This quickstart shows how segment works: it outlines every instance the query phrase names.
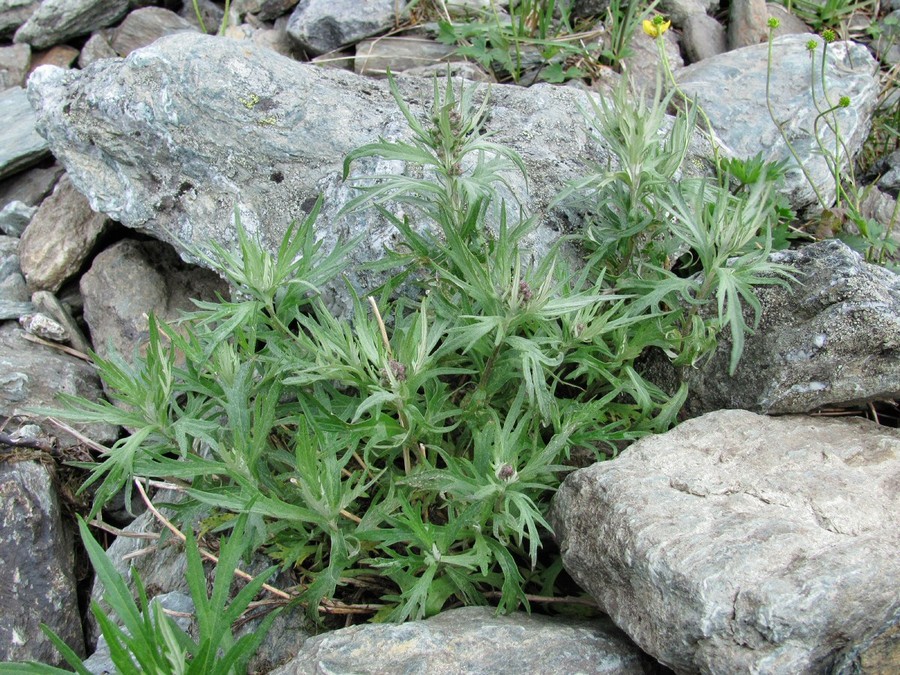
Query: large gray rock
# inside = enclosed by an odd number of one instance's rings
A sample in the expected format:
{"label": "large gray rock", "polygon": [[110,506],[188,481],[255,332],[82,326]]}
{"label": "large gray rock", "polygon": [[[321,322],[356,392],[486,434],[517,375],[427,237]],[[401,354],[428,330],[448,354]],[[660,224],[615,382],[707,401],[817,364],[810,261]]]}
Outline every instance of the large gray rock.
{"label": "large gray rock", "polygon": [[14,42],[27,43],[36,49],[43,49],[76,37],[89,34],[93,31],[113,24],[125,15],[129,7],[129,0],[43,0],[30,19],[15,32]]}
{"label": "large gray rock", "polygon": [[227,285],[213,272],[184,263],[169,245],[158,241],[123,240],[100,253],[95,257],[89,270],[81,277],[80,286],[84,301],[84,318],[90,329],[95,351],[104,358],[109,357],[110,347],[129,361],[149,340],[148,323],[150,313],[165,322],[175,322],[182,313],[196,309],[190,299],[215,301],[218,294],[227,297]]}
{"label": "large gray rock", "polygon": [[0,0],[0,37],[5,38],[11,35],[23,24],[27,21],[40,4],[40,0]]}
{"label": "large gray rock", "polygon": [[97,240],[108,225],[108,218],[103,214],[92,211],[86,199],[75,189],[67,176],[63,176],[58,182],[52,194],[43,201],[22,235],[19,250],[21,268],[32,290],[57,290],[83,267]]}
{"label": "large gray rock", "polygon": [[[24,332],[14,324],[7,322],[0,324],[0,416],[10,418],[4,430],[9,433],[24,423],[37,423],[43,432],[57,439],[61,447],[70,447],[81,442],[77,438],[60,430],[43,416],[37,417],[29,411],[35,408],[60,408],[57,396],[62,393],[96,400],[102,396],[99,380],[91,364],[54,349],[28,341],[24,336]],[[117,436],[117,427],[99,423],[71,425],[82,434],[102,444],[111,443]]]}
{"label": "large gray rock", "polygon": [[[638,441],[616,458],[568,475],[554,499],[551,517],[566,569],[642,649],[680,673],[753,673],[898,672],[900,644],[895,640],[900,624],[900,432],[860,419],[841,420],[807,417],[768,418],[743,411],[720,411],[682,424],[670,432]],[[884,670],[861,671],[848,666],[864,661],[863,655],[880,656],[889,666]],[[848,670],[832,670],[840,662]]]}
{"label": "large gray rock", "polygon": [[[232,215],[236,207],[245,226],[274,251],[290,221],[302,216],[321,192],[327,198],[316,229],[326,251],[341,240],[365,231],[366,237],[352,254],[353,263],[382,258],[385,247],[399,243],[394,229],[369,211],[336,221],[335,214],[357,191],[339,178],[342,159],[349,151],[379,138],[409,138],[406,124],[384,81],[375,81],[350,73],[301,64],[250,44],[185,33],[162,39],[122,61],[105,61],[79,73],[39,68],[28,81],[31,100],[38,111],[40,129],[94,209],[110,214],[115,220],[169,242],[184,254],[186,243],[206,247],[212,240],[228,247],[236,241]],[[545,85],[529,88],[494,86],[491,90],[492,107],[486,130],[495,133],[494,140],[520,152],[529,170],[528,190],[521,176],[508,176],[518,196],[531,210],[543,210],[568,180],[584,175],[595,164],[606,165],[610,154],[579,131],[584,92]],[[577,218],[577,214],[547,213],[527,245],[538,259]],[[397,81],[413,115],[427,120],[434,84],[415,77]],[[403,163],[370,160],[354,163],[354,173],[403,172]],[[373,287],[372,279],[351,269],[350,280],[359,290]],[[340,288],[328,300],[340,309],[348,306],[346,289]]]}
{"label": "large gray rock", "polygon": [[288,34],[297,42],[298,46],[311,55],[322,54],[385,31],[394,25],[395,20],[406,4],[404,0],[300,0],[290,17],[287,28]]}
{"label": "large gray rock", "polygon": [[[760,44],[739,49],[710,58],[677,71],[676,78],[684,92],[701,103],[727,153],[740,158],[749,158],[761,152],[766,159],[772,161],[791,157],[787,146],[769,115],[766,104],[767,44]],[[829,107],[821,95],[822,87],[818,81],[823,50],[822,39],[811,35],[787,35],[774,40],[770,90],[773,110],[817,188],[829,205],[835,198],[834,179],[813,135],[814,121],[819,113],[810,96],[811,58],[806,46],[809,40],[817,40],[815,67],[818,106],[823,109]],[[849,96],[852,105],[835,112],[844,145],[854,156],[867,138],[880,87],[875,75],[877,64],[865,46],[850,41],[828,44],[825,77],[831,105],[836,105],[841,96]],[[784,191],[794,207],[800,209],[816,202],[815,193],[792,159],[794,168],[787,173]],[[819,134],[825,148],[835,148],[834,135],[820,119]]]}
{"label": "large gray rock", "polygon": [[58,500],[51,476],[39,462],[23,461],[15,463],[0,463],[0,564],[6,579],[4,591],[0,595],[0,661],[20,661],[33,660],[52,665],[65,665],[55,647],[39,628],[44,622],[79,655],[84,656],[85,648],[74,576],[74,558],[71,533],[64,531]]}
{"label": "large gray rock", "polygon": [[646,375],[671,392],[684,380],[691,387],[684,413],[694,416],[724,408],[741,408],[769,414],[805,413],[829,406],[852,406],[900,397],[900,276],[884,268],[864,262],[860,255],[839,241],[832,240],[773,254],[772,260],[794,267],[799,283],[786,288],[778,286],[758,287],[757,294],[763,308],[760,324],[754,335],[747,338],[743,355],[733,377],[728,375],[731,341],[725,333],[712,359],[673,373],[667,359],[653,358]]}
{"label": "large gray rock", "polygon": [[50,154],[46,140],[35,131],[35,115],[28,101],[25,90],[21,87],[15,86],[0,92],[0,126],[4,131],[3,141],[0,145],[0,178],[13,174],[39,161]]}
{"label": "large gray rock", "polygon": [[516,675],[558,673],[613,674],[648,673],[653,662],[635,648],[626,637],[607,620],[588,621],[530,615],[521,612],[497,617],[492,607],[466,607],[447,611],[429,619],[400,625],[386,624],[358,625],[310,638],[295,659],[271,675],[306,675],[312,673],[330,673],[336,675],[389,675],[396,673],[411,675],[449,675],[459,673],[474,675]]}

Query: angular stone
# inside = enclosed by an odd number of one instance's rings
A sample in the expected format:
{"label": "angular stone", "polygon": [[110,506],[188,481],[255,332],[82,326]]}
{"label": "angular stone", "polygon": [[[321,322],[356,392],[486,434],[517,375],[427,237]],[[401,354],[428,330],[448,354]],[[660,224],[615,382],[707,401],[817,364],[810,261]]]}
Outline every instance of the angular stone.
{"label": "angular stone", "polygon": [[477,64],[473,63],[452,61],[447,63],[439,63],[428,66],[420,66],[406,69],[399,74],[400,77],[409,76],[424,77],[432,80],[436,77],[446,77],[448,70],[453,78],[460,78],[474,82],[491,83],[496,84],[496,79],[489,73]]}
{"label": "angular stone", "polygon": [[19,324],[27,333],[48,341],[61,343],[67,341],[68,335],[65,328],[51,317],[41,313],[35,313],[19,317]]}
{"label": "angular stone", "polygon": [[290,17],[287,29],[288,34],[297,42],[298,46],[310,55],[323,54],[385,31],[393,26],[396,18],[395,0],[300,0]]}
{"label": "angular stone", "polygon": [[695,63],[724,53],[727,49],[725,28],[714,18],[704,13],[699,13],[687,17],[683,24],[682,42],[688,63]]}
{"label": "angular stone", "polygon": [[737,410],[717,412],[683,423],[670,432],[640,440],[614,459],[569,474],[554,499],[550,516],[568,572],[642,649],[678,672],[808,674],[845,671],[831,670],[835,663],[863,652],[875,655],[879,645],[893,654],[891,664],[900,663],[900,643],[876,638],[896,630],[900,609],[900,432],[865,420],[800,417],[771,418]]}
{"label": "angular stone", "polygon": [[34,307],[30,301],[24,278],[20,270],[18,251],[18,239],[6,236],[0,236],[0,320],[19,319],[22,315],[36,311]]}
{"label": "angular stone", "polygon": [[18,43],[27,43],[36,49],[43,49],[92,32],[115,23],[127,13],[129,4],[128,0],[44,0],[24,25],[15,32],[14,41]]}
{"label": "angular stone", "polygon": [[45,51],[34,52],[29,70],[29,74],[39,67],[45,65],[49,65],[61,68],[69,68],[76,62],[80,55],[79,50],[67,45],[56,45]]}
{"label": "angular stone", "polygon": [[45,291],[36,291],[32,296],[32,302],[36,310],[51,318],[58,324],[63,327],[67,338],[72,347],[82,353],[87,354],[91,350],[91,346],[74,318],[70,307],[62,302],[52,293]]}
{"label": "angular stone", "polygon": [[581,18],[600,17],[604,16],[610,4],[609,0],[573,0],[566,4],[571,4],[571,16],[574,18]]}
{"label": "angular stone", "polygon": [[187,30],[192,31],[196,30],[194,25],[177,14],[169,10],[157,7],[149,7],[132,11],[119,26],[113,30],[110,45],[117,54],[124,57],[133,51],[146,46],[163,36]]}
{"label": "angular stone", "polygon": [[[224,12],[222,7],[216,4],[211,0],[200,0],[196,3],[200,18],[202,22],[198,19],[194,1],[189,2],[184,2],[180,10],[178,10],[179,16],[186,19],[203,32],[210,34],[216,34],[224,18]],[[233,0],[231,4],[232,13],[240,12],[238,0]]]}
{"label": "angular stone", "polygon": [[393,72],[398,72],[413,68],[431,65],[448,59],[456,48],[429,39],[410,37],[385,37],[375,39],[363,40],[356,45],[356,55],[353,68],[359,74],[371,76],[385,76],[389,68]]}
{"label": "angular stone", "polygon": [[130,362],[136,352],[146,345],[149,338],[148,317],[153,314],[162,321],[173,322],[184,312],[196,309],[190,299],[215,301],[217,295],[227,296],[227,284],[212,272],[183,262],[171,246],[159,241],[122,240],[98,254],[94,259],[91,267],[81,278],[80,286],[84,301],[84,318],[90,329],[96,352],[103,357],[109,356],[111,348]]}
{"label": "angular stone", "polygon": [[[657,76],[662,66],[660,60],[659,51],[654,40],[650,39],[642,31],[636,31],[630,43],[631,53],[623,62],[623,72],[649,94],[652,95]],[[684,64],[679,45],[680,39],[674,31],[667,31],[663,36],[666,55],[673,71],[679,71]]]}
{"label": "angular stone", "polygon": [[0,0],[0,38],[6,38],[13,34],[21,25],[25,23],[39,6],[41,0]]}
{"label": "angular stone", "polygon": [[26,279],[33,290],[46,290],[57,291],[64,283],[81,269],[99,237],[107,226],[108,218],[103,214],[93,212],[85,198],[76,190],[67,176],[62,176],[51,196],[44,200],[21,237],[20,250],[20,263]]}
{"label": "angular stone", "polygon": [[732,50],[761,43],[766,39],[768,30],[767,26],[768,14],[765,0],[732,0],[729,4],[729,18],[727,36],[728,48]]}
{"label": "angular stone", "polygon": [[[35,408],[59,408],[57,397],[60,393],[82,396],[95,401],[102,396],[99,380],[91,364],[48,347],[31,342],[24,337],[24,331],[14,324],[7,322],[0,325],[0,416],[17,419],[7,426],[7,432],[19,426],[21,421],[37,423],[45,433],[58,439],[62,447],[69,447],[81,443],[75,437],[58,429],[55,425],[43,418],[36,418],[29,410]],[[107,424],[77,424],[70,425],[79,432],[100,443],[109,443],[117,438],[117,429]]]}
{"label": "angular stone", "polygon": [[45,468],[37,462],[0,463],[0,565],[6,577],[6,587],[0,595],[0,661],[35,661],[58,666],[66,665],[59,653],[40,628],[41,623],[47,624],[77,655],[86,655],[74,575],[74,558],[71,534],[64,530],[58,501],[52,479]]}
{"label": "angular stone", "polygon": [[[728,376],[731,342],[725,334],[711,360],[680,371],[690,390],[684,413],[693,416],[724,408],[740,408],[770,414],[803,413],[830,406],[853,406],[900,397],[900,276],[884,268],[863,262],[861,256],[839,241],[832,240],[772,255],[772,260],[795,267],[799,282],[788,289],[776,286],[758,287],[757,294],[763,308],[760,324],[754,335],[747,338],[743,355],[733,377]],[[672,392],[676,388],[670,375],[654,370],[655,362],[646,375]]]}
{"label": "angular stone", "polygon": [[[385,82],[295,62],[249,44],[183,32],[163,39],[121,61],[106,61],[79,73],[41,69],[28,82],[43,132],[93,207],[127,226],[149,232],[175,246],[184,257],[187,245],[206,246],[213,240],[229,248],[236,241],[232,218],[236,206],[244,225],[274,251],[290,221],[305,214],[320,193],[326,196],[316,229],[326,251],[358,232],[366,236],[352,253],[348,277],[357,289],[371,288],[372,279],[354,269],[358,263],[382,258],[386,246],[395,247],[400,240],[392,225],[370,212],[353,214],[337,222],[336,212],[358,192],[340,177],[342,160],[349,151],[379,138],[410,138],[406,124]],[[528,169],[529,184],[516,174],[506,176],[516,197],[531,211],[543,210],[568,181],[585,174],[596,164],[607,164],[609,152],[578,131],[585,94],[569,88],[540,85],[528,89],[500,85],[490,88],[491,111],[485,127],[494,140],[520,153]],[[558,210],[544,215],[524,247],[539,260],[562,232],[578,226],[578,212]],[[425,119],[431,106],[433,82],[404,77],[397,83],[414,116]],[[406,171],[414,175],[418,168],[372,159],[354,163],[353,174]],[[344,312],[350,307],[348,290],[338,283],[323,298],[335,311]],[[698,144],[690,157],[709,152]],[[199,123],[213,118],[217,124]]]}
{"label": "angular stone", "polygon": [[118,57],[117,53],[110,44],[109,37],[109,29],[94,32],[83,47],[79,56],[78,64],[81,69],[86,68],[93,63],[101,59]]}
{"label": "angular stone", "polygon": [[64,171],[61,165],[51,161],[19,173],[0,182],[0,207],[4,207],[14,201],[19,201],[30,207],[39,205],[44,198],[51,193],[57,181]]}
{"label": "angular stone", "polygon": [[11,175],[39,161],[50,154],[47,143],[35,130],[35,115],[28,101],[25,91],[22,87],[12,87],[0,92],[0,128],[4,129],[4,142],[0,144],[0,178]]}
{"label": "angular stone", "polygon": [[298,4],[298,0],[251,0],[245,4],[248,12],[252,13],[259,19],[263,21],[271,21],[288,13]]}
{"label": "angular stone", "polygon": [[678,27],[684,27],[688,18],[694,16],[705,15],[710,4],[710,0],[661,0],[657,6],[656,11],[671,20],[673,24]]}
{"label": "angular stone", "polygon": [[36,212],[38,207],[32,206],[28,206],[19,201],[11,201],[0,210],[0,231],[7,235],[14,237],[20,237]]}
{"label": "angular stone", "polygon": [[[798,210],[817,202],[816,194],[792,158],[782,137],[769,115],[766,104],[767,44],[744,47],[678,70],[675,77],[686,94],[699,100],[726,152],[734,157],[747,158],[761,152],[768,161],[789,159],[793,168],[788,171],[783,190],[794,208]],[[813,134],[815,119],[819,114],[810,96],[810,76],[811,60],[806,44],[811,39],[817,40],[815,72],[820,73],[824,41],[810,35],[788,35],[774,40],[770,91],[773,110],[816,187],[828,205],[834,201],[835,189],[833,176]],[[843,142],[852,156],[860,149],[869,132],[872,115],[880,89],[875,75],[876,63],[865,46],[850,42],[838,42],[828,45],[825,73],[830,105],[821,98],[821,84],[817,85],[818,105],[823,109],[837,104],[839,96],[849,96],[852,105],[835,111]],[[824,148],[835,148],[834,134],[820,120],[818,131]]]}
{"label": "angular stone", "polygon": [[776,18],[779,22],[779,26],[773,31],[776,38],[784,35],[797,34],[806,34],[815,32],[794,14],[788,11],[786,7],[776,3],[770,2],[766,4],[766,8],[769,18]]}
{"label": "angular stone", "polygon": [[31,50],[29,45],[13,45],[0,48],[0,90],[16,87],[24,87],[31,57]]}
{"label": "angular stone", "polygon": [[415,621],[400,625],[390,624],[357,625],[314,637],[306,641],[297,657],[271,675],[304,675],[308,673],[364,673],[368,675],[388,675],[392,673],[427,673],[431,675],[449,675],[457,673],[478,673],[504,675],[559,673],[647,673],[652,662],[631,644],[627,638],[607,620],[590,621],[532,615],[520,612],[498,617],[490,607],[466,607],[446,611],[424,621]]}

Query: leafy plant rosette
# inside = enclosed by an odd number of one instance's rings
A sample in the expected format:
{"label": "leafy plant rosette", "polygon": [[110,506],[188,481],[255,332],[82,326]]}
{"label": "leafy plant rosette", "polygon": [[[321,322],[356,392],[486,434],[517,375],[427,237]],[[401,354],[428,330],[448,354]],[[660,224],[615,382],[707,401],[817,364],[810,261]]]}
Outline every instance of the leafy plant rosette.
{"label": "leafy plant rosette", "polygon": [[[693,112],[681,115],[666,129],[667,100],[634,104],[624,90],[587,112],[592,130],[609,143],[619,166],[602,169],[571,186],[560,199],[582,199],[590,222],[577,241],[588,253],[585,265],[571,270],[556,248],[541,260],[528,264],[520,243],[536,222],[498,199],[498,187],[526,165],[515,152],[492,141],[482,130],[488,105],[486,92],[436,81],[431,114],[423,120],[409,110],[392,79],[389,85],[410,129],[409,140],[378,141],[352,152],[345,161],[345,178],[359,180],[360,194],[345,209],[376,208],[402,234],[403,245],[372,266],[393,271],[382,288],[368,298],[353,296],[352,320],[341,320],[329,312],[318,291],[338,278],[353,242],[323,252],[314,235],[319,206],[288,231],[279,249],[267,251],[242,229],[236,217],[239,245],[237,253],[216,245],[210,254],[195,252],[226,276],[235,289],[231,300],[198,303],[177,329],[151,320],[147,353],[132,364],[93,356],[116,404],[68,397],[70,419],[107,422],[134,429],[90,468],[85,487],[96,490],[93,515],[135,476],[163,479],[178,484],[190,499],[180,517],[188,523],[205,508],[207,522],[227,531],[230,521],[248,518],[243,536],[299,579],[299,601],[317,618],[340,603],[343,610],[371,614],[375,621],[416,619],[461,604],[496,604],[501,612],[561,595],[559,558],[549,550],[550,528],[545,515],[574,453],[593,461],[613,457],[626,442],[673,426],[687,390],[666,393],[643,377],[636,364],[652,348],[690,366],[714,348],[717,333],[727,329],[732,340],[733,367],[759,310],[753,289],[759,284],[783,283],[786,270],[766,260],[774,214],[769,197],[771,185],[760,181],[737,195],[708,181],[676,180],[693,130]],[[418,166],[427,176],[347,177],[357,159],[374,155]]]}

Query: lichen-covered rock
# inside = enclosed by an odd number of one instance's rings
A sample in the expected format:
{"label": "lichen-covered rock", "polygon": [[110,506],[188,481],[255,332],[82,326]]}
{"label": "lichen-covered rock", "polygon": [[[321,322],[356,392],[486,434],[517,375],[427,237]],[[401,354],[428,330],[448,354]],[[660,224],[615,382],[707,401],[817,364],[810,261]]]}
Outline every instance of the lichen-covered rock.
{"label": "lichen-covered rock", "polygon": [[566,569],[642,649],[679,673],[788,673],[861,672],[832,670],[839,664],[858,664],[867,657],[892,666],[880,672],[895,672],[900,663],[900,641],[896,640],[900,608],[900,432],[864,420],[803,417],[768,418],[743,411],[719,411],[681,424],[668,433],[639,440],[616,458],[568,475],[554,499],[551,518]]}
{"label": "lichen-covered rock", "polygon": [[861,256],[839,241],[833,240],[775,253],[770,258],[793,268],[798,281],[787,288],[776,286],[758,287],[757,294],[763,309],[758,330],[746,340],[743,356],[733,376],[728,375],[731,344],[729,335],[724,334],[713,358],[674,373],[666,359],[652,359],[645,374],[672,392],[682,380],[691,387],[684,413],[693,416],[724,408],[739,408],[771,414],[804,413],[828,406],[850,406],[900,397],[900,276],[884,268],[864,262]]}
{"label": "lichen-covered rock", "polygon": [[306,675],[312,673],[371,675],[391,675],[395,673],[442,675],[465,673],[473,675],[543,675],[549,673],[622,674],[650,672],[652,661],[635,648],[626,637],[607,620],[588,621],[530,615],[521,612],[499,617],[491,607],[467,607],[447,611],[424,621],[415,621],[400,625],[390,624],[358,625],[317,636],[306,641],[297,657],[271,675]]}
{"label": "lichen-covered rock", "polygon": [[[293,61],[251,44],[183,32],[162,39],[122,60],[105,61],[79,73],[39,68],[29,80],[30,99],[38,112],[40,130],[94,209],[111,215],[115,220],[173,244],[185,257],[187,244],[207,248],[212,241],[230,248],[236,239],[233,217],[236,208],[245,227],[274,251],[291,220],[302,217],[321,193],[326,198],[316,231],[325,250],[361,233],[364,237],[351,256],[348,278],[359,291],[377,286],[372,276],[358,271],[359,264],[383,257],[386,246],[396,248],[400,241],[394,227],[371,211],[336,219],[337,211],[359,192],[341,180],[341,163],[348,152],[381,136],[392,139],[409,138],[408,128],[385,82]],[[529,183],[517,174],[507,176],[512,192],[506,195],[511,204],[516,197],[533,211],[543,210],[569,180],[585,175],[595,163],[607,164],[610,154],[580,131],[584,92],[546,85],[528,89],[497,85],[490,89],[491,105],[486,131],[495,133],[492,139],[519,152],[529,171]],[[562,232],[578,220],[578,213],[558,211],[543,216],[523,246],[526,256],[541,260]],[[414,116],[426,119],[433,95],[432,81],[405,77],[397,83]],[[354,163],[354,175],[419,170],[400,163],[372,159]],[[323,298],[335,311],[346,312],[351,303],[344,285],[336,284]],[[484,95],[488,87],[469,83]]]}
{"label": "lichen-covered rock", "polygon": [[0,565],[6,578],[4,591],[0,595],[0,661],[34,661],[60,666],[66,663],[40,627],[44,622],[77,654],[84,656],[85,648],[74,575],[74,557],[71,534],[64,530],[57,496],[50,475],[39,462],[23,461],[14,463],[0,462]]}

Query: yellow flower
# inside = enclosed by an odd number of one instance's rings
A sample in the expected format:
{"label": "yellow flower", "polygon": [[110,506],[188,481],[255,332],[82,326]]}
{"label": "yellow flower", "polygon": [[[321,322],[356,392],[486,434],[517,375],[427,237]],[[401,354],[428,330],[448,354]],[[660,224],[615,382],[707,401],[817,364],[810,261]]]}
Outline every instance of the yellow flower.
{"label": "yellow flower", "polygon": [[643,29],[646,34],[654,38],[658,37],[665,33],[671,26],[671,21],[664,20],[660,15],[651,20],[643,20]]}

